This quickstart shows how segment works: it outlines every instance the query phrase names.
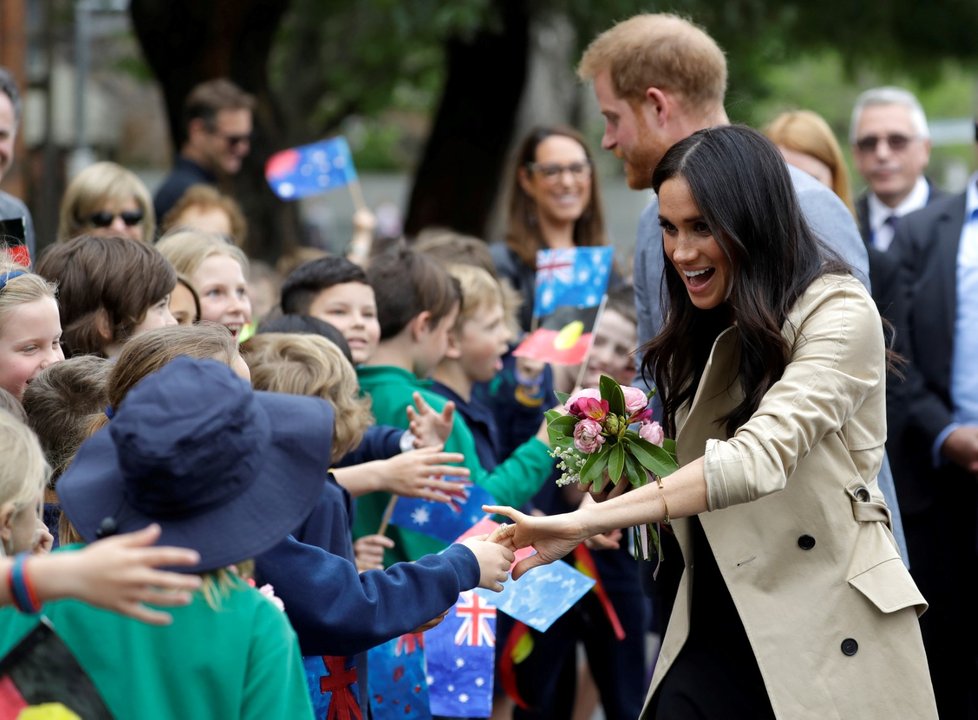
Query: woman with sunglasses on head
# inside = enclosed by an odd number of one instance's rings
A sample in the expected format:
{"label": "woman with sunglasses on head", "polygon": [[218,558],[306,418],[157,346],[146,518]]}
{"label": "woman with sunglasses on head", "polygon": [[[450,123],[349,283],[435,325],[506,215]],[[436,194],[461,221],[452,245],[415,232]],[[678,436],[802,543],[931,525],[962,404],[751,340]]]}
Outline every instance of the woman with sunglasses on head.
{"label": "woman with sunglasses on head", "polygon": [[155,238],[156,222],[151,197],[145,185],[135,174],[115,163],[106,161],[96,163],[84,169],[70,183],[61,202],[57,240],[62,242],[81,234],[121,236],[151,244]]}

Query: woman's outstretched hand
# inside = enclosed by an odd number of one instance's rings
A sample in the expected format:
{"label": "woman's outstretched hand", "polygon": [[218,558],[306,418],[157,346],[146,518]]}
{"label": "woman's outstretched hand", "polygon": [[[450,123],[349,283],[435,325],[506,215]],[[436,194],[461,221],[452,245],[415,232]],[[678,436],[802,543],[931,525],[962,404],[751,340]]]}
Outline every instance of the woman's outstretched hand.
{"label": "woman's outstretched hand", "polygon": [[516,564],[512,571],[512,578],[516,580],[532,568],[550,563],[563,557],[572,551],[587,536],[575,513],[570,513],[551,516],[533,516],[525,514],[511,507],[484,505],[483,510],[488,513],[504,515],[512,520],[514,524],[502,524],[489,536],[490,540],[504,545],[515,551],[526,547],[532,546],[537,552]]}

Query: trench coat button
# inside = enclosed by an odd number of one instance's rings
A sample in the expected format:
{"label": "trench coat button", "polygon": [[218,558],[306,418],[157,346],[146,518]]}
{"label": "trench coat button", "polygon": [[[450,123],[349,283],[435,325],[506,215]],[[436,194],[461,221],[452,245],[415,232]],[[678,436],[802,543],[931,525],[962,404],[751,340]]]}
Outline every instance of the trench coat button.
{"label": "trench coat button", "polygon": [[855,491],[855,495],[856,499],[861,502],[869,502],[871,498],[868,488],[861,487]]}
{"label": "trench coat button", "polygon": [[844,655],[849,656],[854,656],[858,650],[858,645],[857,641],[851,638],[845,638],[841,644],[841,650]]}
{"label": "trench coat button", "polygon": [[810,550],[815,546],[816,542],[815,538],[809,535],[805,534],[798,538],[797,543],[800,548],[804,550]]}

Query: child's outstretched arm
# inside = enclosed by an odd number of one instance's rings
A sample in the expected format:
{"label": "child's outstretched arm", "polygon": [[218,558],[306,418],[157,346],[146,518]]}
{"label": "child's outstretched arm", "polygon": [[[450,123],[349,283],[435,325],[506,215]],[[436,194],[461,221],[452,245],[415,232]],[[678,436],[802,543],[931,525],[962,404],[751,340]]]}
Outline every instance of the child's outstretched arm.
{"label": "child's outstretched arm", "polygon": [[461,543],[474,553],[480,565],[480,576],[479,587],[499,592],[503,589],[503,584],[508,578],[509,569],[515,561],[515,554],[508,547],[489,540],[487,535],[469,537]]}
{"label": "child's outstretched arm", "polygon": [[[160,526],[153,524],[142,530],[100,540],[77,552],[60,552],[47,555],[31,556],[23,568],[40,601],[73,597],[99,607],[117,612],[151,624],[166,625],[173,621],[170,614],[148,608],[145,603],[167,606],[187,605],[191,599],[190,592],[197,589],[202,581],[198,576],[158,570],[159,566],[187,566],[199,562],[198,552],[189,549],[151,546],[160,537]],[[0,604],[11,603],[9,583],[0,582]],[[0,559],[0,575],[7,576],[13,559]]]}
{"label": "child's outstretched arm", "polygon": [[466,486],[466,482],[443,480],[444,476],[467,479],[470,474],[469,469],[461,465],[449,464],[465,462],[463,454],[442,452],[441,445],[401,453],[385,460],[380,460],[334,469],[333,474],[337,482],[355,497],[374,492],[381,491],[408,497],[417,497],[438,502],[450,502],[450,495],[462,492]]}

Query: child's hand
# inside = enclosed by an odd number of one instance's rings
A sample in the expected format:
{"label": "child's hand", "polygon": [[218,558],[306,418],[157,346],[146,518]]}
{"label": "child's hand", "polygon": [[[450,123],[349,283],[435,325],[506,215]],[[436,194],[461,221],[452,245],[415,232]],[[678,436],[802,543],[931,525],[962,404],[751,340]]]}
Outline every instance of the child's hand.
{"label": "child's hand", "polygon": [[368,570],[383,570],[383,564],[384,550],[393,548],[395,544],[392,539],[383,535],[374,534],[361,537],[354,542],[354,552],[356,565],[359,573]]}
{"label": "child's hand", "polygon": [[434,618],[428,621],[410,632],[410,634],[415,634],[422,633],[435,627],[441,623],[447,615],[448,611],[447,609]]}
{"label": "child's hand", "polygon": [[200,560],[198,552],[184,548],[152,546],[160,536],[160,526],[153,524],[142,530],[98,540],[77,553],[56,553],[30,561],[37,564],[32,569],[35,586],[43,599],[70,597],[156,625],[166,625],[173,621],[169,614],[148,608],[145,603],[166,606],[188,605],[191,600],[190,592],[200,587],[201,578],[195,575],[158,570],[160,566],[186,566],[196,564]]}
{"label": "child's hand", "polygon": [[418,392],[413,392],[413,398],[416,408],[409,405],[406,409],[409,422],[409,430],[415,437],[414,443],[416,448],[439,445],[443,445],[448,439],[452,430],[455,405],[451,400],[447,402],[441,413],[437,413],[424,399]]}
{"label": "child's hand", "polygon": [[479,587],[499,592],[503,589],[502,585],[508,578],[509,570],[515,560],[515,555],[513,551],[503,545],[488,541],[486,535],[469,537],[461,543],[467,547],[475,554],[480,566],[480,578]]}
{"label": "child's hand", "polygon": [[[381,490],[406,497],[416,497],[438,502],[450,502],[453,495],[457,497],[470,483],[463,480],[470,475],[469,469],[461,465],[451,465],[447,463],[464,463],[464,455],[457,453],[446,453],[441,451],[441,444],[398,454],[383,461]],[[460,478],[464,481],[448,481],[440,478],[444,476]]]}
{"label": "child's hand", "polygon": [[42,554],[49,553],[53,546],[53,537],[46,525],[42,520],[38,519],[36,527],[34,540],[31,552],[34,554]]}

